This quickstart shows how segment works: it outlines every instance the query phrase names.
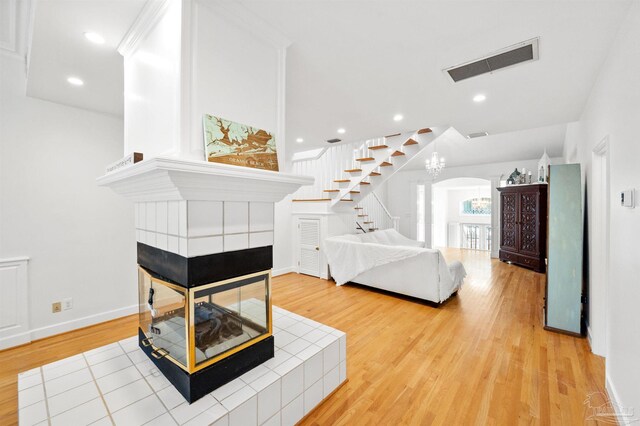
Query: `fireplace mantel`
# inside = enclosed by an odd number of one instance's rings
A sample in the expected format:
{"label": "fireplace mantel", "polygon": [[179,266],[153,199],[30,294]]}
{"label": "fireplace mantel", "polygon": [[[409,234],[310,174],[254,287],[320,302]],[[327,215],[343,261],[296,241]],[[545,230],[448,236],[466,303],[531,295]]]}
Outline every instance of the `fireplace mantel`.
{"label": "fireplace mantel", "polygon": [[158,157],[137,163],[133,165],[110,173],[97,178],[98,185],[108,187],[118,194],[134,202],[145,202],[178,200],[247,201],[277,202],[297,190],[300,186],[313,184],[315,178],[264,170],[245,168],[222,164],[172,158]]}

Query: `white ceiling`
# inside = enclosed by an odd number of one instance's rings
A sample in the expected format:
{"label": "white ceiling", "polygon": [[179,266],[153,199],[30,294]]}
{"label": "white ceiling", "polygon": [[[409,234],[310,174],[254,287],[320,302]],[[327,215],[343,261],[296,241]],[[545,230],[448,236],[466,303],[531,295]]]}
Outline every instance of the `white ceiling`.
{"label": "white ceiling", "polygon": [[[492,134],[543,127],[577,120],[630,1],[575,1],[414,1],[242,0],[243,4],[275,27],[293,42],[287,53],[287,144],[292,152],[326,145],[325,139],[340,137],[335,131],[341,126],[347,130],[342,140],[359,140],[427,126],[452,125],[463,133],[486,131]],[[540,60],[454,84],[441,69],[480,57],[495,50],[538,36],[540,37]],[[472,103],[472,96],[485,93],[488,99],[482,104]],[[393,123],[392,116],[401,112],[405,118],[401,123]],[[295,144],[295,138],[304,138],[305,143]]]}
{"label": "white ceiling", "polygon": [[[36,7],[30,61],[27,95],[85,109],[121,116],[123,115],[123,58],[116,50],[118,45],[144,5],[145,0],[39,0]],[[86,40],[83,34],[90,31],[98,33],[105,38],[105,45],[95,45]],[[86,83],[81,87],[72,86],[65,80],[70,76],[77,76]]]}

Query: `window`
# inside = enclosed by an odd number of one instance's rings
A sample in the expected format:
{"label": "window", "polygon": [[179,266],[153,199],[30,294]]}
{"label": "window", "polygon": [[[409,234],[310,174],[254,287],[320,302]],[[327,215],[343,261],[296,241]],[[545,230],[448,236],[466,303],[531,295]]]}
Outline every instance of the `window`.
{"label": "window", "polygon": [[461,215],[484,216],[491,216],[491,198],[473,198],[461,202]]}
{"label": "window", "polygon": [[417,240],[421,242],[425,242],[425,184],[417,184],[416,201],[416,205],[417,227],[416,231],[417,235]]}

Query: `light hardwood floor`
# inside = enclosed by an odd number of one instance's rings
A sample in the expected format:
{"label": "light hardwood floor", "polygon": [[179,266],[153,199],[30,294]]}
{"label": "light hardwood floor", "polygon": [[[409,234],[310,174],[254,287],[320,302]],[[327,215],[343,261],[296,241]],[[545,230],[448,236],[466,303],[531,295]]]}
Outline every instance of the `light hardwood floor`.
{"label": "light hardwood floor", "polygon": [[[460,293],[440,307],[434,307],[419,301],[352,285],[337,287],[331,282],[296,274],[274,278],[273,304],[347,332],[348,381],[301,423],[308,425],[340,424],[344,425],[365,424],[394,425],[403,424],[435,424],[458,425],[481,424],[511,425],[518,424],[596,424],[588,418],[593,413],[583,402],[591,392],[604,392],[604,360],[590,353],[587,340],[545,331],[542,327],[544,275],[488,259],[488,253],[449,249],[443,251],[448,261],[459,259],[464,263],[469,274]],[[35,342],[22,347],[0,352],[0,425],[17,424],[17,373],[133,335],[137,326],[137,318],[133,316]]]}

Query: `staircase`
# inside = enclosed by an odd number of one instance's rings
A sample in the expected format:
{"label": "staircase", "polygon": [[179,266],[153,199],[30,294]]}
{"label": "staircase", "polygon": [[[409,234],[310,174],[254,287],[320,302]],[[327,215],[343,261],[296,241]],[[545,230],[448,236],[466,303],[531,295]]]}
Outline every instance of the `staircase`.
{"label": "staircase", "polygon": [[[294,196],[293,202],[323,204],[317,208],[324,211],[355,211],[367,209],[362,203],[377,188],[388,179],[403,168],[410,160],[423,151],[436,140],[447,139],[455,134],[459,135],[455,129],[450,128],[424,128],[416,131],[396,134],[368,140],[363,143],[345,144],[329,147],[319,158],[293,163],[293,172],[297,174],[312,175],[316,178],[314,186],[302,188]],[[380,229],[384,226],[389,227],[389,223],[382,224],[371,220],[364,220],[369,213],[362,213],[356,216],[356,223],[366,231]],[[378,220],[393,220],[387,211],[388,218],[382,214]]]}
{"label": "staircase", "polygon": [[372,192],[362,200],[354,209],[356,212],[356,231],[363,233],[392,228],[398,230],[398,218],[392,216],[375,192]]}

